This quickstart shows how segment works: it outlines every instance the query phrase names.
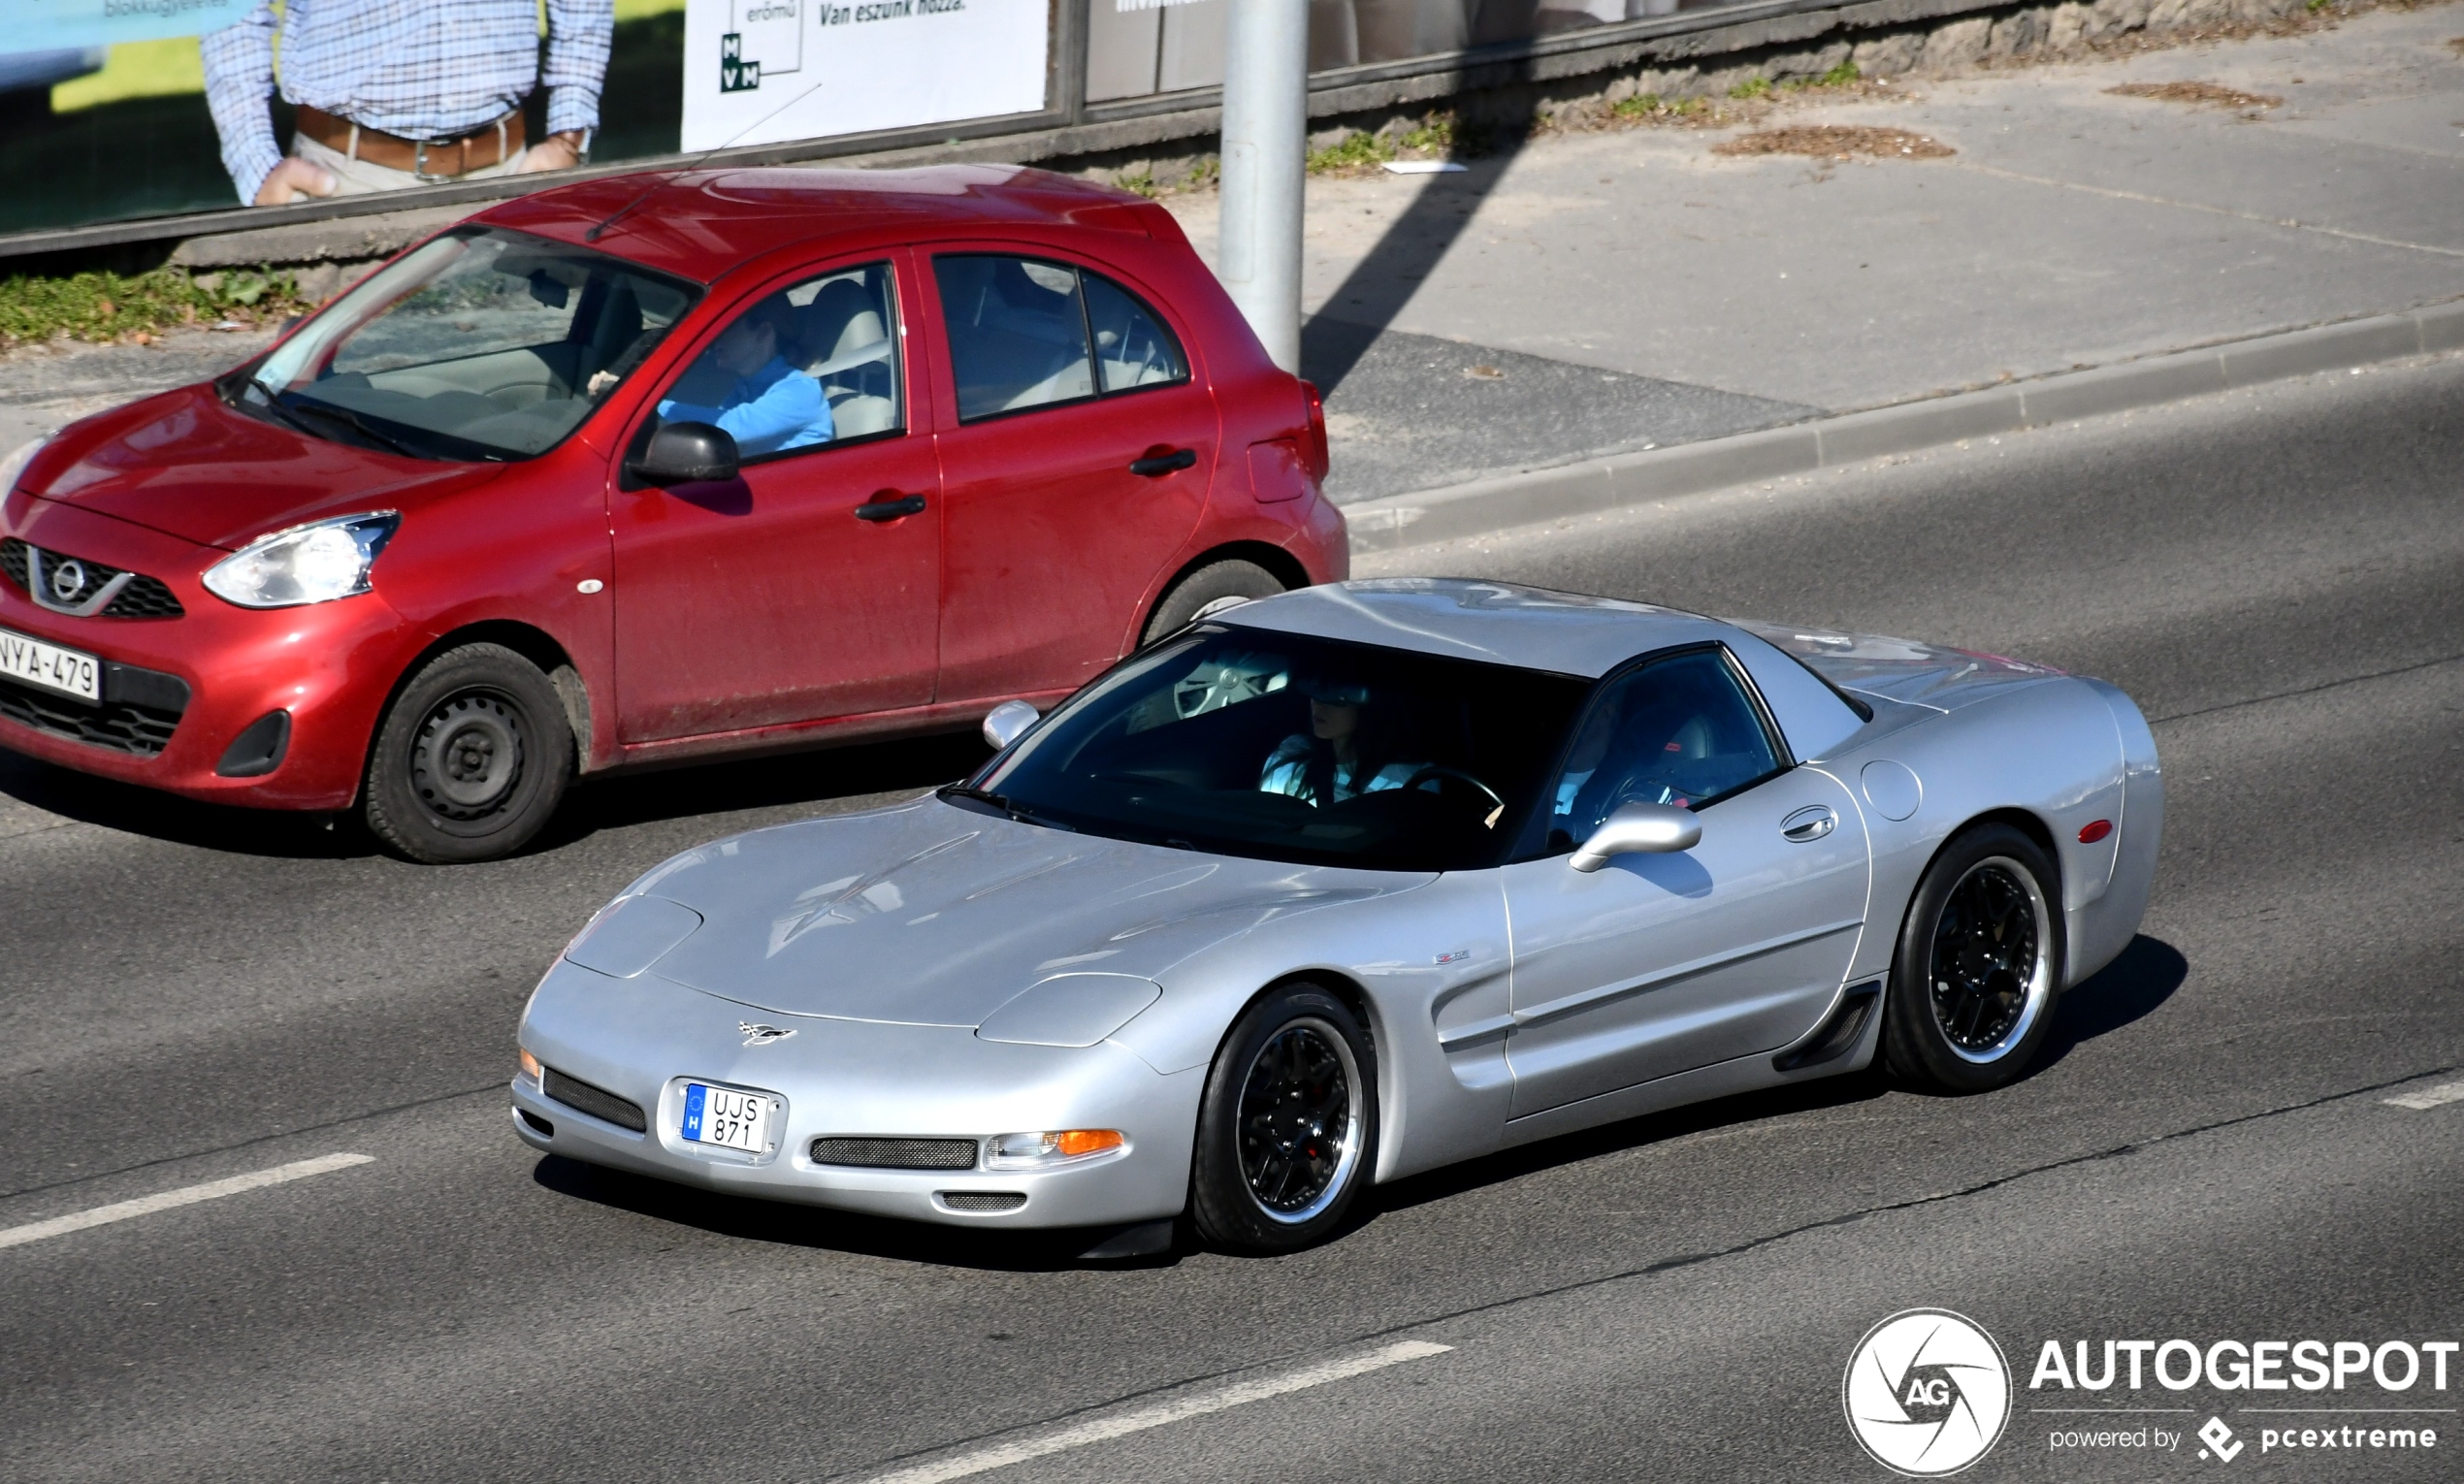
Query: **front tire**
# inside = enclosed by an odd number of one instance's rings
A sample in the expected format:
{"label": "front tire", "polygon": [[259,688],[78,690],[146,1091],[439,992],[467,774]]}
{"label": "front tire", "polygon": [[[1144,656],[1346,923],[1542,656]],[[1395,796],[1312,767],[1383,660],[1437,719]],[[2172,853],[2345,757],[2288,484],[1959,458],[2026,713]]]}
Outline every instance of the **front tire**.
{"label": "front tire", "polygon": [[1350,1009],[1324,989],[1302,982],[1272,990],[1245,1012],[1227,1036],[1211,1071],[1201,1107],[1193,1163],[1191,1210],[1201,1238],[1221,1248],[1256,1253],[1289,1252],[1321,1242],[1341,1224],[1374,1166],[1378,1129],[1375,1045]]}
{"label": "front tire", "polygon": [[1140,640],[1141,648],[1151,645],[1202,619],[1245,601],[1275,596],[1287,590],[1281,581],[1262,566],[1247,561],[1226,558],[1198,568],[1178,581],[1159,601]]}
{"label": "front tire", "polygon": [[1888,1067],[1903,1083],[1952,1094],[1982,1091],[2007,1084],[2025,1073],[2048,1035],[2065,971],[2059,871],[2040,846],[2014,826],[1995,823],[1974,827],[1954,838],[1929,867],[1910,904],[1896,952],[1883,1040]]}
{"label": "front tire", "polygon": [[501,857],[530,842],[553,816],[573,772],[574,739],[561,699],[547,676],[520,655],[501,645],[482,643],[454,648],[426,663],[406,683],[379,726],[363,790],[365,821],[377,839],[408,858],[425,863],[459,863]]}

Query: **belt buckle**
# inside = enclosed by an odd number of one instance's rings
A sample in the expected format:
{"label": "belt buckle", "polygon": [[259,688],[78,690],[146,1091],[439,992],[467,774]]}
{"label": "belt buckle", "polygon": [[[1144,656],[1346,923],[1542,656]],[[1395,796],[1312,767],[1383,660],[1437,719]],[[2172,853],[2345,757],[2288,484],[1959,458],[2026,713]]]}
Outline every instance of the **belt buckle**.
{"label": "belt buckle", "polygon": [[458,177],[450,175],[431,174],[427,168],[427,155],[433,142],[416,140],[413,144],[413,176],[423,183],[442,183]]}

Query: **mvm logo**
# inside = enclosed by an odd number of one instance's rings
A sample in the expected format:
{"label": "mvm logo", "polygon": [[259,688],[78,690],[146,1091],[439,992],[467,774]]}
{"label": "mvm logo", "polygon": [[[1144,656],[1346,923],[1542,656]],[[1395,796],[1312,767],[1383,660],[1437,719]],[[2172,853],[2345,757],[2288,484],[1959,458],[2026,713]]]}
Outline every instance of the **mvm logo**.
{"label": "mvm logo", "polygon": [[742,39],[740,33],[724,33],[721,39],[722,62],[721,92],[726,93],[758,90],[761,79],[761,64],[758,60],[746,61],[742,55]]}

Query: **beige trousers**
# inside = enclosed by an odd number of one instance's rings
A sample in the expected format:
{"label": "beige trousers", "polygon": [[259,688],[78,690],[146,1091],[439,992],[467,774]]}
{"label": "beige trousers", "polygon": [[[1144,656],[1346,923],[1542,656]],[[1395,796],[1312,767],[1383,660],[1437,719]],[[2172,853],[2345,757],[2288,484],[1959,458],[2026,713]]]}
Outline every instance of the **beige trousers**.
{"label": "beige trousers", "polygon": [[[294,136],[291,154],[327,170],[338,181],[337,194],[349,195],[400,190],[436,182],[423,180],[415,174],[351,158],[316,141],[301,136]],[[481,179],[513,174],[524,155],[518,152],[509,159],[451,178],[456,181]]]}

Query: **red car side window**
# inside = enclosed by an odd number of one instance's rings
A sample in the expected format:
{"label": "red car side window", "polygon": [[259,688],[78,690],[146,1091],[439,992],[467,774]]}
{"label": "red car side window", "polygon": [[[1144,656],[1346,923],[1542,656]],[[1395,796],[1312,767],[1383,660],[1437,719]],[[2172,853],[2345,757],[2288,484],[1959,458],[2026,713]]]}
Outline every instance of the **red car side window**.
{"label": "red car side window", "polygon": [[662,394],[645,436],[662,422],[696,421],[717,425],[733,436],[746,463],[904,431],[893,272],[887,262],[840,268],[758,299],[744,307]]}

